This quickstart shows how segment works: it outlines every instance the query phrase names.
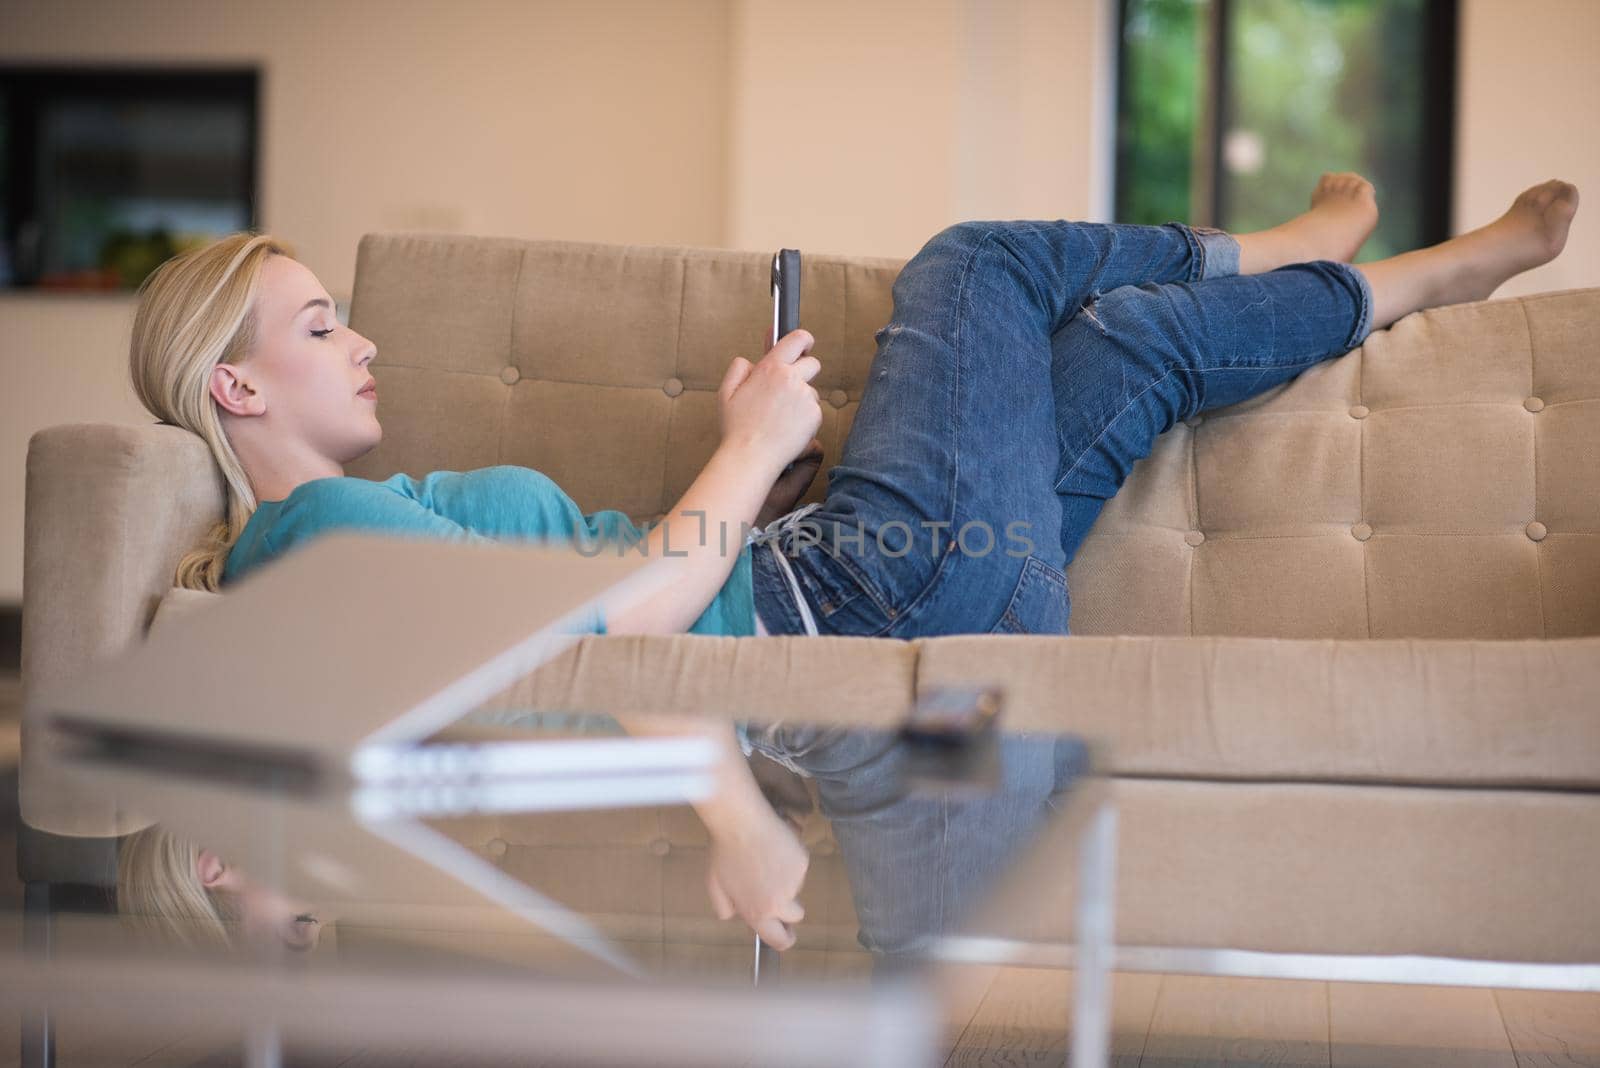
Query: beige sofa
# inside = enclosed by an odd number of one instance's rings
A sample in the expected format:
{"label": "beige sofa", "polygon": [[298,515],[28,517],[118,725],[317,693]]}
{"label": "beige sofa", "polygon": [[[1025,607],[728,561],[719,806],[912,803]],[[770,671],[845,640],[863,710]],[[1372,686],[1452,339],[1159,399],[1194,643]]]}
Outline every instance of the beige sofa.
{"label": "beige sofa", "polygon": [[[592,637],[506,694],[502,702],[602,708],[679,708],[894,720],[922,689],[954,681],[1000,683],[1012,722],[1078,729],[1108,741],[1121,815],[1116,934],[1121,945],[1328,954],[1409,954],[1529,962],[1600,962],[1600,458],[1600,288],[1449,307],[1407,317],[1350,354],[1254,400],[1172,429],[1104,512],[1069,571],[1075,637],[960,636],[910,642],[861,638]],[[641,520],[661,514],[686,487],[716,443],[715,387],[732,355],[756,356],[768,313],[767,253],[373,234],[362,240],[350,322],[377,342],[385,442],[350,472],[365,478],[516,462],[547,472],[587,510],[614,506]],[[221,512],[222,487],[201,443],[180,429],[156,426],[58,426],[34,436],[28,458],[23,685],[28,696],[140,637],[169,587],[176,559]],[[805,264],[803,324],[818,338],[823,444],[835,462],[856,409],[899,261],[812,255]],[[106,799],[64,792],[50,774],[42,734],[30,720],[24,732],[23,819],[34,828],[71,837],[127,831]],[[486,856],[517,856],[514,820],[482,825]],[[639,841],[639,869],[671,865],[656,841]]]}

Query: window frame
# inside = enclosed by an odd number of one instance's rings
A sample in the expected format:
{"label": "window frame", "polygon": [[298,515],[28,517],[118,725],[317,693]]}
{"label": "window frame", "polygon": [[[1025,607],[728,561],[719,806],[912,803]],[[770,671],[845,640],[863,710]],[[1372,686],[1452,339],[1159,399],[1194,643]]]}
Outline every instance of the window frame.
{"label": "window frame", "polygon": [[[37,290],[40,271],[38,251],[38,221],[39,117],[46,106],[61,99],[87,96],[110,100],[120,97],[182,101],[227,99],[244,106],[245,140],[240,177],[248,207],[248,229],[260,228],[260,116],[261,70],[253,66],[171,66],[26,64],[0,63],[0,105],[4,110],[8,144],[5,162],[5,221],[3,238],[12,255],[12,281],[0,291]],[[24,227],[35,227],[32,253],[23,254]]]}
{"label": "window frame", "polygon": [[[1423,0],[1421,85],[1422,127],[1418,134],[1422,213],[1419,223],[1424,245],[1449,239],[1453,215],[1460,0]],[[1205,45],[1208,92],[1201,100],[1198,123],[1205,127],[1208,151],[1202,154],[1208,172],[1194,176],[1194,183],[1204,183],[1204,196],[1190,199],[1199,203],[1202,217],[1188,220],[1193,225],[1222,226],[1226,208],[1223,191],[1223,132],[1229,128],[1232,116],[1227,112],[1233,71],[1226,45],[1230,38],[1236,0],[1204,0],[1206,11]],[[1128,145],[1123,133],[1129,89],[1126,30],[1131,5],[1138,0],[1116,0],[1116,79],[1114,137],[1113,218],[1122,219],[1127,203]]]}

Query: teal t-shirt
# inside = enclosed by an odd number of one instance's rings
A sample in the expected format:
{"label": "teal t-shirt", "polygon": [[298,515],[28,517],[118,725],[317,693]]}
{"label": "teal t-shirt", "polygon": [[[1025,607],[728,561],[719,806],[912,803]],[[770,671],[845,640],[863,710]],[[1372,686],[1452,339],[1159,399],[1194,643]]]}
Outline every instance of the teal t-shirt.
{"label": "teal t-shirt", "polygon": [[[551,478],[531,468],[503,465],[466,472],[436,471],[419,480],[400,473],[382,482],[349,477],[330,477],[302,483],[283,500],[261,502],[231,551],[224,570],[224,585],[316,536],[335,530],[391,533],[440,539],[556,542],[617,540],[623,546],[640,546],[646,533],[620,511],[608,509],[585,514]],[[719,592],[690,628],[688,633],[740,636],[754,635],[755,623],[750,546],[741,545],[731,574]],[[594,633],[606,634],[604,620],[597,611]]]}

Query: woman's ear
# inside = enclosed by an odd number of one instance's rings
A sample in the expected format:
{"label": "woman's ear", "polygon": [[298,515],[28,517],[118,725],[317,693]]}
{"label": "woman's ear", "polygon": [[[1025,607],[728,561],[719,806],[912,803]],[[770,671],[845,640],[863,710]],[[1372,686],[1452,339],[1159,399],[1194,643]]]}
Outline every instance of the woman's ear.
{"label": "woman's ear", "polygon": [[212,397],[223,410],[231,414],[241,416],[251,416],[264,414],[266,410],[265,400],[244,378],[241,367],[220,362],[213,370],[209,382],[209,391]]}
{"label": "woman's ear", "polygon": [[214,889],[223,884],[228,874],[228,869],[221,859],[209,850],[202,848],[196,857],[196,875],[205,889]]}

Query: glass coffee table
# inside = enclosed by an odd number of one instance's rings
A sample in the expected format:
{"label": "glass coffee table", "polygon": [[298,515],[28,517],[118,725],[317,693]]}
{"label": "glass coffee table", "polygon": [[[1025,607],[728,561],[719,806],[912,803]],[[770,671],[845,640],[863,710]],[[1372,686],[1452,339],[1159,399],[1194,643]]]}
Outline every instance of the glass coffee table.
{"label": "glass coffee table", "polygon": [[1077,735],[1006,731],[1002,695],[990,690],[930,693],[900,730],[786,723],[742,726],[766,800],[808,855],[792,948],[766,947],[741,919],[717,919],[706,886],[715,841],[696,812],[716,798],[729,724],[631,719],[626,732],[608,715],[497,710],[497,724],[464,723],[440,732],[403,760],[353,776],[322,775],[288,763],[98,738],[76,740],[64,761],[154,823],[121,840],[117,915],[57,914],[48,940],[5,966],[7,998],[38,1012],[96,1005],[123,1022],[131,1064],[152,1044],[195,1029],[236,1028],[248,1063],[380,1063],[448,1054],[454,1063],[922,1065],[940,1063],[990,964],[1073,968],[1072,1064],[1106,1064],[1114,813],[1091,746]]}
{"label": "glass coffee table", "polygon": [[[87,910],[30,909],[0,973],[6,1002],[29,1007],[22,1045],[29,1068],[48,1059],[53,1011],[118,1022],[111,1062],[156,1065],[149,1031],[196,1029],[240,1035],[250,1064],[395,1062],[673,1064],[935,1064],[982,968],[1013,963],[1074,970],[1071,1046],[1075,1065],[1106,1063],[1115,817],[1095,747],[1076,735],[1010,727],[1040,719],[1006,707],[1003,690],[936,689],[866,725],[822,709],[779,721],[665,703],[656,716],[617,706],[655,696],[613,687],[604,708],[550,707],[587,699],[539,697],[537,709],[492,700],[578,641],[596,609],[613,610],[666,581],[659,560],[335,534],[284,557],[193,616],[161,625],[137,648],[30,702],[31,738],[64,788],[119,814],[114,887],[87,894]],[[763,944],[741,918],[719,919],[706,874],[715,866],[720,889],[780,948]],[[794,903],[804,909],[773,929],[773,908]]]}

